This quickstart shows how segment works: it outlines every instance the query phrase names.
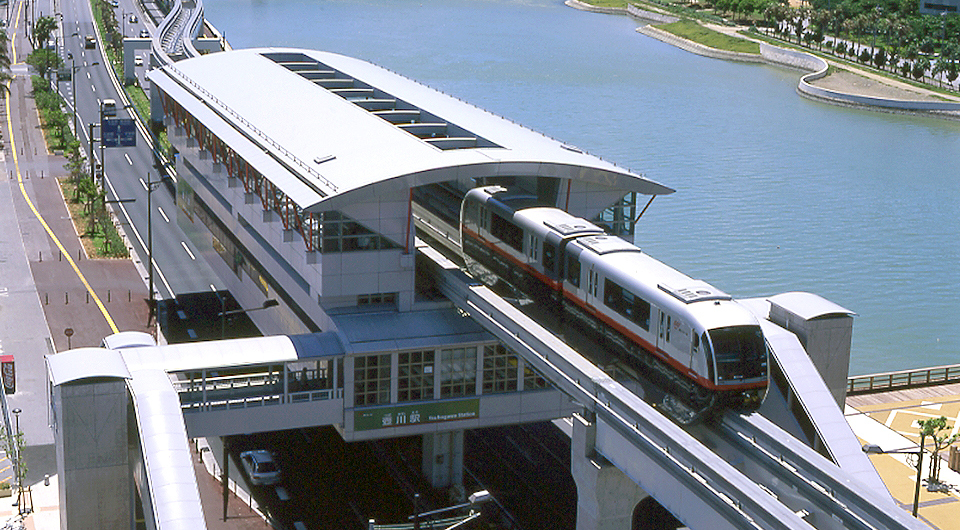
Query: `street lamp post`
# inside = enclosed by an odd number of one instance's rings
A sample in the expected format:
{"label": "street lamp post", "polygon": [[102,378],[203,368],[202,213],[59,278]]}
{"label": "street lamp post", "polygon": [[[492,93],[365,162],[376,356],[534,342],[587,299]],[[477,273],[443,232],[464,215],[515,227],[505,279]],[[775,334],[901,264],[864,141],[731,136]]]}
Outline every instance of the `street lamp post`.
{"label": "street lamp post", "polygon": [[[431,517],[443,513],[482,504],[492,499],[492,495],[486,490],[482,490],[471,494],[468,498],[468,502],[427,512],[419,513],[419,494],[414,494],[414,514],[408,517],[408,520],[412,520],[414,530],[419,530],[422,519]],[[479,517],[480,513],[473,513],[466,519],[456,524],[455,526],[465,523],[469,520]]]}
{"label": "street lamp post", "polygon": [[19,414],[23,411],[19,408],[14,408],[12,411],[15,416],[15,433],[13,439],[13,447],[11,448],[15,454],[14,478],[18,489],[16,505],[18,506],[18,514],[23,512],[20,512],[21,475],[21,456],[20,452],[21,442],[21,438],[19,426]]}
{"label": "street lamp post", "polygon": [[224,296],[217,293],[221,303],[221,311],[218,315],[221,319],[221,340],[225,339],[225,321],[227,316],[252,312],[266,309],[278,306],[279,302],[275,299],[265,299],[261,307],[246,309],[239,309],[226,311],[225,306],[225,300]]}
{"label": "street lamp post", "polygon": [[917,456],[917,461],[916,466],[917,474],[915,488],[915,493],[912,510],[912,515],[918,518],[918,510],[922,471],[922,460],[924,449],[925,436],[921,431],[920,438],[920,443],[917,451],[903,450],[893,450],[887,451],[874,444],[866,444],[862,446],[863,451],[868,454],[913,454]]}
{"label": "street lamp post", "polygon": [[[161,184],[165,180],[170,177],[162,177],[157,181],[151,181],[151,172],[148,172],[146,184],[147,190],[147,203],[148,239],[147,243],[148,261],[149,297],[148,302],[151,319],[156,316],[156,300],[154,290],[154,273],[152,253],[152,194]],[[225,308],[221,303],[223,312]]]}

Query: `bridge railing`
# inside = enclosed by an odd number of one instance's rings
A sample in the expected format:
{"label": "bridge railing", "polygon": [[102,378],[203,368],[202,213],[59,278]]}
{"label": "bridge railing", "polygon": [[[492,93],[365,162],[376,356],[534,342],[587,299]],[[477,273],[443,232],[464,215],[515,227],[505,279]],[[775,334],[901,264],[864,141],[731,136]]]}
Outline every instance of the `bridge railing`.
{"label": "bridge railing", "polygon": [[960,382],[960,364],[955,364],[927,368],[895,371],[858,376],[848,378],[847,395],[857,395],[929,386]]}

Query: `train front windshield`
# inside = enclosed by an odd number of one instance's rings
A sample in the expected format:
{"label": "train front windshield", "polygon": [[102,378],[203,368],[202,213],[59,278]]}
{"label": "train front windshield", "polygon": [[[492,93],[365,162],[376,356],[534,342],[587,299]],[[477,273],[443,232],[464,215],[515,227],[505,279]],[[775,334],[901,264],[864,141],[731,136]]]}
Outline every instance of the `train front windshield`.
{"label": "train front windshield", "polygon": [[734,326],[725,328],[718,328],[709,331],[713,349],[716,365],[718,383],[729,383],[744,380],[765,377],[767,372],[767,352],[765,340],[759,326]]}

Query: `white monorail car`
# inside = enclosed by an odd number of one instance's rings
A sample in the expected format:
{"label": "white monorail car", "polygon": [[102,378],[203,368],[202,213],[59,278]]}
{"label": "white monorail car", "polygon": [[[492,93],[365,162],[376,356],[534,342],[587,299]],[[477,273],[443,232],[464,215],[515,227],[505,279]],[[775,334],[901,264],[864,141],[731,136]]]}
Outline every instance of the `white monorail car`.
{"label": "white monorail car", "polygon": [[529,197],[511,195],[499,186],[472,189],[464,198],[461,215],[461,243],[469,271],[490,286],[500,279],[531,297],[562,307],[564,316],[595,332],[617,350],[643,364],[645,375],[685,405],[689,418],[720,406],[749,411],[759,406],[767,385],[768,348],[755,316],[728,295],[702,281],[691,278],[642,252],[639,248],[615,236],[608,235],[592,223],[555,208],[536,206]]}

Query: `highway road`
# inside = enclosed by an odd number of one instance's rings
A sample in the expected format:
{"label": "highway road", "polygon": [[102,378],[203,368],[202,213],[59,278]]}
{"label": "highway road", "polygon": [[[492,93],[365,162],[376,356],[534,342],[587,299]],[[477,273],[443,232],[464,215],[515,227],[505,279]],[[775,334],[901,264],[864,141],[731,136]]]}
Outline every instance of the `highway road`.
{"label": "highway road", "polygon": [[[92,49],[85,46],[86,35],[96,35],[88,0],[59,0],[62,30],[58,45],[66,66],[76,70],[72,81],[65,80],[59,83],[59,89],[68,103],[76,102],[79,135],[85,151],[90,149],[90,123],[98,124],[100,104],[105,99],[117,100],[118,117],[133,117],[133,108],[123,108],[125,98],[121,98],[119,85],[109,73],[99,40]],[[212,286],[223,290],[223,284],[201,256],[199,251],[177,224],[178,209],[175,200],[175,174],[156,187],[152,197],[154,281],[158,299],[169,299],[179,294],[210,291]],[[94,156],[99,162],[102,152],[106,170],[107,200],[124,201],[112,204],[136,254],[146,268],[148,236],[147,207],[147,178],[158,181],[160,177],[145,122],[138,124],[137,147],[117,147],[101,149],[99,142],[99,126],[94,126],[93,135],[95,139]],[[134,0],[120,0],[115,10],[127,36],[136,36],[151,23],[140,11]],[[138,76],[142,76],[145,66],[137,67]]]}

